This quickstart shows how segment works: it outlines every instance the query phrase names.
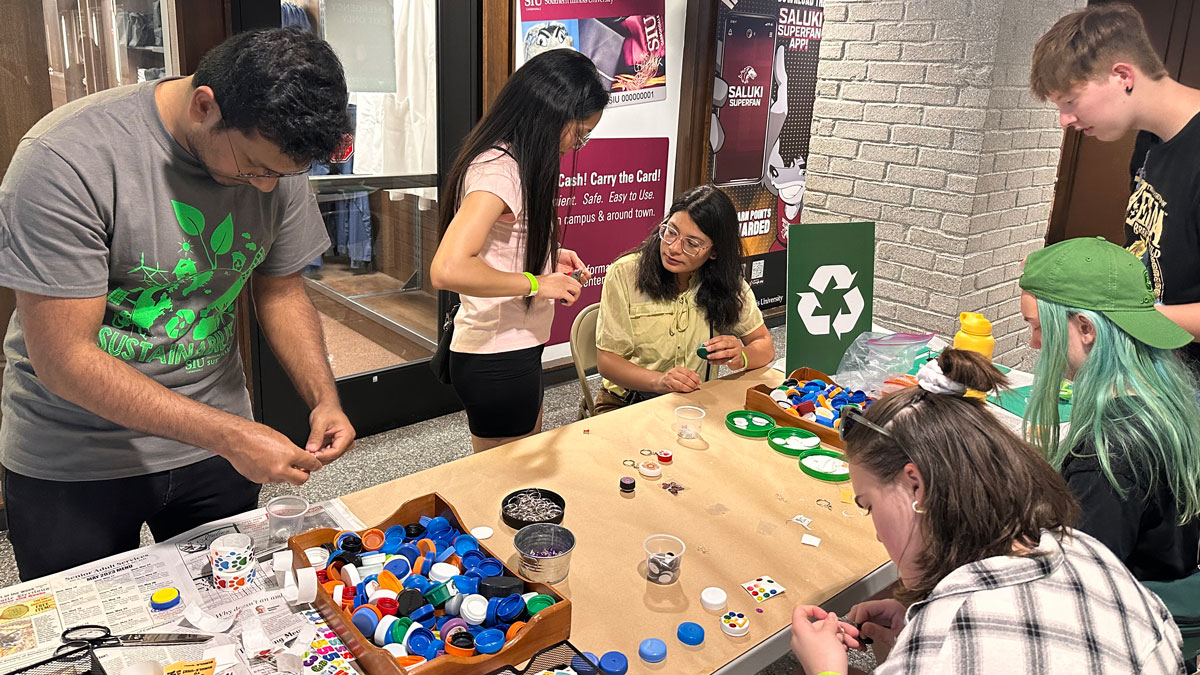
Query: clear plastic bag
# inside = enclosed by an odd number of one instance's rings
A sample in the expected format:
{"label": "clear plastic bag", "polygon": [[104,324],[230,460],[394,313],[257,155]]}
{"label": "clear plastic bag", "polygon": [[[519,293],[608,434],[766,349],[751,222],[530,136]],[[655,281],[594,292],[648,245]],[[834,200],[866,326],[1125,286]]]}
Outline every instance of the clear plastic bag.
{"label": "clear plastic bag", "polygon": [[935,334],[915,334],[866,332],[859,335],[850,345],[844,355],[834,379],[840,385],[848,389],[863,390],[869,397],[876,398],[887,392],[883,386],[887,380],[909,373],[915,362]]}

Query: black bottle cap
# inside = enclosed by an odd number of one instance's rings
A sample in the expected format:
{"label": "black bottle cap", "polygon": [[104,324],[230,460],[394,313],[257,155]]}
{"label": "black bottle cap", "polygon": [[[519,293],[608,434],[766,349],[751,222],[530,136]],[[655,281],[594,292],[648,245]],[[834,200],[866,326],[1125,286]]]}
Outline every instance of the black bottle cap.
{"label": "black bottle cap", "polygon": [[420,591],[410,588],[400,593],[397,599],[398,606],[397,613],[398,616],[408,616],[428,603]]}
{"label": "black bottle cap", "polygon": [[520,594],[524,592],[524,582],[519,578],[508,576],[498,576],[496,577],[491,577],[480,580],[478,590],[479,594],[487,598],[504,598],[515,593]]}
{"label": "black bottle cap", "polygon": [[635,490],[636,482],[633,477],[625,476],[620,479],[620,490],[623,492],[631,492]]}
{"label": "black bottle cap", "polygon": [[410,539],[414,539],[418,538],[426,532],[426,528],[418,523],[412,523],[405,526],[406,537]]}
{"label": "black bottle cap", "polygon": [[356,534],[349,534],[342,537],[338,543],[341,547],[343,551],[354,553],[360,553],[363,549],[363,543],[361,538]]}
{"label": "black bottle cap", "polygon": [[473,635],[467,631],[459,631],[450,636],[450,644],[456,647],[464,649],[473,649],[475,646],[475,640]]}
{"label": "black bottle cap", "polygon": [[339,561],[345,564],[351,564],[358,568],[362,563],[361,557],[356,553],[348,551],[343,551],[334,556],[331,562]]}

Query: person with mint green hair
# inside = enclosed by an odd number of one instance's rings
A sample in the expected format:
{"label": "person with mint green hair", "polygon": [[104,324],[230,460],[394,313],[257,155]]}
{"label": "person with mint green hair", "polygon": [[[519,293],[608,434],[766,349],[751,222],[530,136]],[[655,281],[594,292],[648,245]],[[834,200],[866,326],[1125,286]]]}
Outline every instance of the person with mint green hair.
{"label": "person with mint green hair", "polygon": [[[1140,581],[1172,581],[1196,573],[1200,548],[1200,414],[1196,379],[1174,350],[1192,342],[1192,336],[1156,309],[1154,292],[1143,263],[1129,252],[1100,238],[1078,238],[1059,243],[1028,255],[1020,282],[1022,314],[1032,329],[1031,347],[1041,350],[1024,422],[1027,439],[1042,450],[1050,464],[1060,471],[1082,505],[1078,528],[1105,543]],[[1061,431],[1058,404],[1063,379],[1074,381],[1069,430]]]}

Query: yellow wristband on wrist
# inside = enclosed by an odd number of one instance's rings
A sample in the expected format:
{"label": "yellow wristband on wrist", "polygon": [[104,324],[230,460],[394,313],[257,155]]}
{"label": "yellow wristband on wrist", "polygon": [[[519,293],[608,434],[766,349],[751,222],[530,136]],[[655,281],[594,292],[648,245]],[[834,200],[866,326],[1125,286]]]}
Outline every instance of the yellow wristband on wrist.
{"label": "yellow wristband on wrist", "polygon": [[843,674],[833,671],[824,671],[824,672],[817,674],[820,675],[841,675]]}
{"label": "yellow wristband on wrist", "polygon": [[529,280],[531,288],[525,297],[533,297],[538,293],[539,285],[536,277],[532,274],[528,272],[522,272],[523,275]]}

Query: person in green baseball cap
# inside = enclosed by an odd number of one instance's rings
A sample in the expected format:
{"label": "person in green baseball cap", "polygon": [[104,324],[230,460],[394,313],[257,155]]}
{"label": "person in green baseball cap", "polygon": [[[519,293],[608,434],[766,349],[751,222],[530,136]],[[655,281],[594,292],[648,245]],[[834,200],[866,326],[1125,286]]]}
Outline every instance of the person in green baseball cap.
{"label": "person in green baseball cap", "polygon": [[[1026,439],[1042,450],[1050,464],[1060,471],[1083,506],[1078,528],[1105,543],[1140,580],[1161,581],[1180,579],[1196,571],[1200,546],[1200,413],[1196,379],[1175,351],[1192,341],[1192,336],[1156,309],[1154,292],[1144,265],[1132,253],[1101,238],[1079,238],[1061,242],[1028,255],[1020,282],[1022,314],[1032,330],[1031,347],[1040,350],[1024,424]],[[1074,381],[1069,431],[1060,439],[1059,396],[1063,379]]]}

